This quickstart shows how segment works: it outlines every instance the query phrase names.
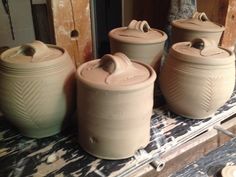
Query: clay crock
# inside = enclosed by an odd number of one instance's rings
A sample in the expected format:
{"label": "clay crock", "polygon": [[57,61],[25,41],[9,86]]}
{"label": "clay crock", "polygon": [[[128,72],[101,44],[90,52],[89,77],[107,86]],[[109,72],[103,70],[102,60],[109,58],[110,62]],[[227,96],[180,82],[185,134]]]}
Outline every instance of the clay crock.
{"label": "clay crock", "polygon": [[143,148],[148,144],[150,136],[150,119],[152,114],[154,82],[156,75],[153,69],[149,66],[135,61],[131,62],[125,54],[121,53],[115,53],[114,55],[106,54],[102,58],[87,62],[79,67],[77,71],[77,98],[79,141],[80,145],[89,153],[97,157],[107,159],[122,159],[132,156],[138,149]]}
{"label": "clay crock", "polygon": [[191,41],[196,38],[207,38],[211,40],[215,40],[218,45],[219,42],[222,34],[225,28],[221,25],[210,21],[206,15],[205,13],[201,13],[197,12],[195,13],[194,13],[192,18],[188,19],[184,19],[174,20],[172,23],[172,33],[171,40],[172,44],[179,42]]}
{"label": "clay crock", "polygon": [[152,66],[156,71],[158,71],[160,67],[160,62],[164,49],[164,45],[167,38],[167,36],[163,31],[156,29],[150,28],[149,24],[145,21],[140,21],[132,20],[128,26],[129,27],[122,27],[114,29],[113,30],[109,32],[109,36],[110,42],[111,53],[120,52],[124,53],[125,54],[131,59],[133,59]]}
{"label": "clay crock", "polygon": [[35,42],[10,49],[2,53],[0,61],[0,109],[8,120],[18,128],[23,135],[35,138],[40,138],[53,135],[61,131],[65,124],[66,118],[72,115],[75,108],[75,72],[76,70],[74,65],[66,50],[53,45],[46,45],[39,41],[35,41]]}
{"label": "clay crock", "polygon": [[171,110],[176,113],[185,117],[196,119],[203,119],[212,116],[230,97],[233,91],[235,83],[235,58],[234,53],[226,49],[222,48],[216,46],[215,41],[210,41],[203,38],[201,39],[196,39],[191,42],[182,42],[174,44],[170,50],[170,52],[161,72],[160,77],[160,88]]}
{"label": "clay crock", "polygon": [[222,177],[235,177],[236,173],[236,166],[234,165],[230,166],[225,166],[221,171],[221,173]]}

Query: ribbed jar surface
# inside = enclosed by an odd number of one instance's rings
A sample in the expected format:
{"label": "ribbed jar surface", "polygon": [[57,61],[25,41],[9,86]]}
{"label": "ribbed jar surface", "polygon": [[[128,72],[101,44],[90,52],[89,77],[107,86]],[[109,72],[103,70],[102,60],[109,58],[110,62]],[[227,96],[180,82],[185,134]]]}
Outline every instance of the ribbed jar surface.
{"label": "ribbed jar surface", "polygon": [[[135,154],[138,149],[143,148],[148,144],[150,136],[150,119],[152,114],[154,81],[156,79],[156,75],[154,71],[151,67],[141,63],[128,60],[121,60],[120,56],[124,57],[126,55],[120,54],[108,55],[99,60],[91,61],[80,66],[77,71],[77,103],[79,140],[80,144],[86,151],[95,156],[106,159],[121,159],[129,157]],[[113,66],[113,62],[118,63],[114,72],[110,72],[109,65]]]}
{"label": "ribbed jar surface", "polygon": [[[188,45],[188,43],[179,43],[173,46],[167,59],[162,69],[160,77],[160,84],[161,90],[171,110],[176,113],[183,116],[190,118],[196,119],[200,119],[207,118],[213,115],[217,110],[219,108],[225,104],[225,103],[230,97],[233,91],[235,83],[235,57],[232,53],[227,57],[214,57],[214,55],[207,57],[196,56],[184,55],[174,51],[174,48],[183,44],[181,47],[184,45]],[[209,51],[215,49],[210,47]],[[223,51],[223,48],[218,51]]]}
{"label": "ribbed jar surface", "polygon": [[63,55],[50,61],[46,61],[37,63],[27,63],[25,66],[21,64],[8,63],[1,60],[0,63],[0,108],[6,118],[14,124],[20,131],[23,135],[36,138],[40,138],[50,136],[59,132],[60,132],[65,125],[66,119],[74,113],[75,106],[75,102],[74,98],[75,94],[75,67],[72,61],[66,51],[64,51]]}

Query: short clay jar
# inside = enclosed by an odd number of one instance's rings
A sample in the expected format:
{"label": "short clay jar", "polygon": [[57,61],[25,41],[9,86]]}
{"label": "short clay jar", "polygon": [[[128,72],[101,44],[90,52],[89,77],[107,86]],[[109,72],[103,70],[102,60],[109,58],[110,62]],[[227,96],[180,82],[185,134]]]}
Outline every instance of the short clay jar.
{"label": "short clay jar", "polygon": [[89,153],[97,157],[105,159],[121,159],[133,156],[138,149],[143,148],[149,143],[150,133],[150,119],[152,114],[154,82],[156,75],[153,69],[149,66],[136,61],[131,62],[125,54],[121,53],[115,53],[114,55],[106,54],[102,58],[87,62],[79,67],[77,71],[77,90],[78,132],[79,141],[80,145]]}
{"label": "short clay jar", "polygon": [[224,177],[235,177],[236,173],[236,166],[234,165],[230,166],[225,166],[221,171],[221,176]]}
{"label": "short clay jar", "polygon": [[196,39],[191,42],[182,42],[174,44],[170,50],[168,57],[163,66],[160,76],[160,87],[170,109],[174,112],[185,117],[196,119],[203,119],[212,116],[230,97],[233,91],[235,83],[235,55],[231,51],[217,46],[214,41],[210,41],[206,39],[202,38],[200,39]]}
{"label": "short clay jar", "polygon": [[197,12],[193,14],[192,18],[188,19],[184,19],[174,20],[172,23],[172,29],[171,40],[172,44],[179,42],[182,42],[191,41],[196,38],[208,38],[208,39],[216,41],[217,44],[219,44],[220,39],[224,30],[225,30],[224,26],[221,25],[210,21],[206,15],[205,13],[201,13]]}
{"label": "short clay jar", "polygon": [[158,71],[160,67],[160,63],[164,50],[164,45],[167,38],[167,36],[163,31],[156,29],[150,28],[149,24],[145,21],[140,21],[132,20],[128,26],[129,27],[122,27],[114,29],[109,32],[109,36],[110,42],[111,53],[121,52],[125,54],[131,59],[133,59],[152,66],[156,72],[157,71]]}
{"label": "short clay jar", "polygon": [[60,132],[66,123],[66,118],[72,115],[75,109],[75,66],[65,49],[52,45],[47,45],[39,41],[35,41],[35,42],[10,49],[2,53],[0,61],[0,109],[8,120],[18,128],[23,135],[35,138],[40,138],[50,136]]}

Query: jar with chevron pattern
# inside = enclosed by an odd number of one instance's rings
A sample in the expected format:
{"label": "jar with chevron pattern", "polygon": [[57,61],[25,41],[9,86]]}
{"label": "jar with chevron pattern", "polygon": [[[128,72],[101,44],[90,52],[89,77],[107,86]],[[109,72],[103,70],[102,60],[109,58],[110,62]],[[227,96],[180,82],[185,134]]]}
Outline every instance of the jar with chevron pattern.
{"label": "jar with chevron pattern", "polygon": [[35,41],[35,42],[10,49],[2,53],[0,60],[0,109],[6,119],[7,119],[18,128],[21,133],[26,136],[36,138],[40,138],[50,136],[60,132],[65,125],[67,120],[73,113],[75,109],[75,66],[67,52],[62,48],[52,45],[47,45],[39,41]]}
{"label": "jar with chevron pattern", "polygon": [[174,112],[185,117],[195,119],[203,119],[212,116],[230,97],[234,89],[235,81],[235,57],[234,53],[226,49],[217,46],[215,41],[203,38],[193,40],[192,42],[182,42],[174,44],[171,48],[168,56],[163,66],[160,76],[160,87],[170,109]]}

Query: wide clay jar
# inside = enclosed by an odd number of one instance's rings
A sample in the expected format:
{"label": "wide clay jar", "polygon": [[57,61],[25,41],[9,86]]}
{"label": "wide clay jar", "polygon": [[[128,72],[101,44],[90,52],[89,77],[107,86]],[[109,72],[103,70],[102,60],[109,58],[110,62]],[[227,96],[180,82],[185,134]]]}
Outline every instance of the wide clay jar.
{"label": "wide clay jar", "polygon": [[155,70],[155,71],[159,71],[161,59],[162,56],[164,51],[164,45],[167,38],[167,35],[163,31],[156,29],[150,28],[149,24],[145,21],[140,21],[132,20],[128,26],[129,27],[122,27],[114,29],[109,32],[109,36],[110,42],[111,53],[121,52],[125,54],[131,59],[133,59],[152,66]]}
{"label": "wide clay jar", "polygon": [[193,14],[192,18],[188,19],[184,19],[174,20],[172,23],[172,31],[171,40],[172,44],[179,42],[182,42],[191,41],[196,38],[207,38],[211,40],[215,40],[217,44],[218,44],[221,38],[222,34],[225,29],[222,25],[212,22],[209,20],[205,13],[201,13],[197,12]]}
{"label": "wide clay jar", "polygon": [[149,66],[135,61],[131,62],[124,53],[115,53],[114,55],[106,54],[102,58],[87,62],[79,67],[77,71],[77,101],[79,141],[80,145],[89,153],[97,157],[107,159],[122,159],[132,156],[138,149],[143,148],[149,143],[150,133],[150,119],[152,114],[153,100],[154,81],[156,77],[155,71]]}
{"label": "wide clay jar", "polygon": [[60,132],[66,123],[66,119],[70,117],[75,109],[75,75],[76,69],[74,64],[66,51],[62,48],[52,45],[46,45],[39,41],[35,41],[35,42],[12,48],[2,53],[0,61],[0,109],[8,120],[18,128],[23,135],[35,138],[40,138],[50,136]]}
{"label": "wide clay jar", "polygon": [[201,39],[196,39],[191,42],[182,42],[174,44],[170,50],[170,52],[161,72],[160,77],[160,87],[170,109],[174,112],[187,118],[202,119],[212,116],[230,97],[233,91],[235,83],[235,55],[231,51],[217,46],[214,41],[210,41],[203,38]]}

